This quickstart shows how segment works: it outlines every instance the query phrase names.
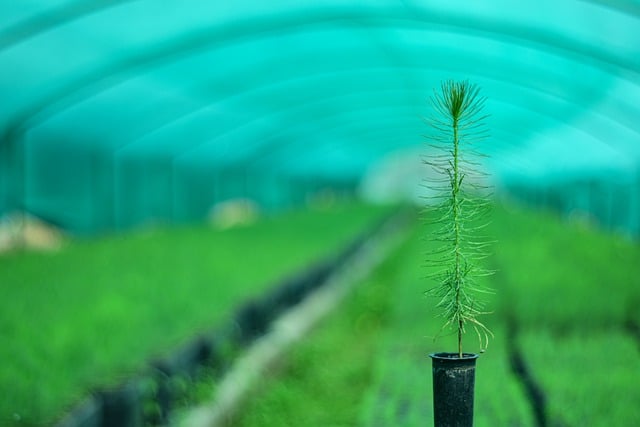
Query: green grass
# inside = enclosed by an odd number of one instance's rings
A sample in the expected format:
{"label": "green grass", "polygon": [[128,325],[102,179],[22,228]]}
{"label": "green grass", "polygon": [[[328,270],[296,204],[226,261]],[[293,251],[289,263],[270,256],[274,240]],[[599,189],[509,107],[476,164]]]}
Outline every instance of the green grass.
{"label": "green grass", "polygon": [[498,211],[493,225],[500,241],[493,261],[499,270],[494,281],[497,288],[499,317],[511,316],[518,324],[523,336],[517,341],[534,378],[538,381],[546,395],[550,425],[586,425],[593,426],[628,425],[631,420],[639,419],[640,356],[636,339],[624,327],[630,321],[638,323],[640,319],[640,247],[620,236],[608,235],[582,224],[561,222],[551,214],[533,214],[514,209]]}
{"label": "green grass", "polygon": [[[430,380],[431,364],[428,354],[448,342],[455,348],[456,337],[445,337],[434,343],[427,332],[439,327],[440,320],[423,314],[427,300],[421,296],[425,284],[420,278],[421,235],[416,227],[413,236],[362,283],[340,311],[293,352],[279,377],[266,380],[261,392],[242,412],[242,416],[234,425],[241,427],[276,426],[391,426],[418,426],[431,419],[432,390]],[[481,370],[476,384],[480,395],[477,400],[479,426],[511,425],[532,426],[531,416],[518,385],[509,372],[504,342],[496,340],[480,361]]]}
{"label": "green grass", "polygon": [[[495,312],[481,318],[496,335],[477,363],[475,426],[535,426],[531,408],[523,388],[510,369],[506,328],[511,320],[517,323],[521,334],[517,343],[533,376],[547,395],[549,425],[627,425],[638,417],[638,393],[640,357],[635,340],[623,327],[629,318],[639,320],[640,282],[640,246],[621,237],[609,235],[583,225],[562,222],[553,215],[497,206],[488,232],[498,241],[489,262],[498,272],[485,283],[496,291],[487,297],[488,309]],[[348,320],[366,307],[355,301],[293,354],[291,366],[283,375],[282,381],[273,380],[265,385],[264,397],[260,397],[248,408],[239,427],[311,425],[415,426],[431,424],[431,364],[427,354],[436,351],[456,351],[456,336],[445,333],[434,342],[443,320],[436,317],[435,302],[421,293],[431,286],[424,278],[427,274],[422,260],[429,244],[423,240],[431,227],[415,226],[413,236],[362,288],[376,284],[389,299],[379,301],[385,322],[372,322],[374,328],[362,337]],[[465,338],[465,351],[476,351],[481,347],[471,331]],[[372,336],[363,358],[359,342]],[[361,372],[360,381],[352,381],[350,370]],[[351,407],[359,396],[361,402],[357,414]],[[317,392],[317,386],[335,393]],[[368,387],[361,381],[366,378],[370,380]]]}
{"label": "green grass", "polygon": [[497,308],[504,314],[514,315],[522,327],[549,328],[560,331],[619,327],[630,317],[640,318],[640,246],[621,237],[609,235],[576,223],[561,222],[551,214],[535,214],[512,208],[508,209],[496,209],[492,226],[493,232],[498,241],[492,261],[498,272],[492,279],[492,285],[497,291]]}
{"label": "green grass", "polygon": [[494,327],[493,331],[495,336],[491,343],[487,353],[481,356],[477,363],[475,401],[475,425],[479,427],[484,426],[518,426],[522,427],[535,426],[533,413],[519,382],[512,374],[509,359],[509,354],[506,340],[507,334],[503,327]]}
{"label": "green grass", "polygon": [[627,335],[616,330],[591,332],[583,331],[559,336],[543,329],[543,331],[526,331],[520,340],[526,357],[532,368],[533,374],[546,392],[550,425],[557,425],[602,427],[631,425],[640,419],[640,360],[636,343]]}
{"label": "green grass", "polygon": [[94,387],[111,385],[140,370],[151,357],[159,356],[197,332],[210,329],[242,301],[262,291],[280,277],[332,252],[382,216],[389,209],[350,205],[326,211],[299,212],[263,220],[250,227],[218,231],[203,226],[166,230],[155,230],[89,241],[71,242],[59,253],[13,253],[0,259],[0,425],[36,425],[49,424]]}
{"label": "green grass", "polygon": [[[382,211],[358,206],[336,212],[293,215],[222,233],[198,227],[74,244],[58,255],[28,254],[0,259],[0,280],[4,305],[0,312],[1,360],[6,361],[0,368],[0,425],[17,412],[31,425],[52,417],[99,380],[108,383],[138,369],[144,361],[228,315],[230,308],[279,276],[336,247]],[[549,422],[571,425],[626,425],[637,416],[640,356],[637,342],[623,327],[629,320],[640,321],[640,246],[582,225],[560,222],[555,216],[496,206],[489,232],[498,240],[489,265],[499,271],[485,282],[496,291],[487,297],[492,314],[481,318],[497,336],[478,360],[475,425],[533,426],[532,416],[522,388],[509,369],[505,328],[510,320],[517,322],[521,335],[517,342],[533,375],[547,395]],[[277,378],[266,380],[258,397],[244,410],[238,426],[408,426],[430,424],[431,386],[430,351],[456,351],[456,336],[445,334],[433,342],[443,320],[436,317],[435,301],[422,295],[428,287],[423,259],[429,227],[415,225],[412,237],[363,284],[340,311],[293,352]],[[472,331],[464,338],[465,351],[478,351],[479,343]],[[253,267],[238,275],[238,260]],[[139,330],[145,330],[145,340],[137,340]],[[63,397],[50,391],[63,390]]]}
{"label": "green grass", "polygon": [[392,289],[390,281],[398,264],[396,257],[392,257],[377,268],[372,275],[361,283],[347,299],[343,307],[312,333],[312,338],[302,343],[289,355],[277,377],[266,379],[259,391],[259,398],[252,400],[234,425],[241,427],[264,426],[287,426],[326,427],[353,426],[359,415],[361,397],[370,385],[379,332],[387,323],[390,310],[389,304]]}

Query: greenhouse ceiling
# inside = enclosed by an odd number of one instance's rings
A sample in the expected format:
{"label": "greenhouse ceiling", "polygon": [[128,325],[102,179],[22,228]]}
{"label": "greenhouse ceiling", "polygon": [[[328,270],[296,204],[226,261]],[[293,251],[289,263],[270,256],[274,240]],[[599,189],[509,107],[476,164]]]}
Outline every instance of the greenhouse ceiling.
{"label": "greenhouse ceiling", "polygon": [[[443,79],[467,79],[479,85],[486,100],[491,136],[481,147],[491,156],[487,164],[499,183],[584,176],[636,181],[640,170],[640,2],[620,0],[511,2],[505,1],[264,1],[158,0],[100,1],[21,0],[0,2],[0,100],[2,212],[19,207],[45,213],[93,210],[79,194],[92,194],[113,184],[131,192],[128,197],[110,196],[112,205],[153,204],[153,192],[144,183],[169,180],[168,186],[188,185],[197,175],[208,181],[212,172],[243,171],[245,188],[252,180],[277,179],[356,181],[391,154],[410,153],[423,146],[430,95]],[[163,168],[172,171],[169,179],[159,171]],[[174,176],[189,175],[181,185]],[[52,213],[58,222],[72,221]]]}

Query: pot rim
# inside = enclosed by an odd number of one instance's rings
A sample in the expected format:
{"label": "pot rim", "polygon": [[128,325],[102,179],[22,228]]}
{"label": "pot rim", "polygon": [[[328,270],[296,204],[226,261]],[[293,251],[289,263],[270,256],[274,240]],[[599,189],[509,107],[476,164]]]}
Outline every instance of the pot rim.
{"label": "pot rim", "polygon": [[473,360],[479,358],[479,354],[473,353],[463,353],[462,357],[459,357],[459,353],[455,352],[439,352],[435,353],[430,353],[429,355],[432,359],[445,360]]}

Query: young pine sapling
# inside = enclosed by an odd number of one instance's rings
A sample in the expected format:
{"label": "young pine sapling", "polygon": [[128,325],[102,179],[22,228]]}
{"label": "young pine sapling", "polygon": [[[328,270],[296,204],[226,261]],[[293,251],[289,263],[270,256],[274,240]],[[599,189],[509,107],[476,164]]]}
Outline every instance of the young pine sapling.
{"label": "young pine sapling", "polygon": [[481,348],[485,348],[492,333],[477,317],[486,313],[479,294],[488,292],[477,279],[492,273],[481,267],[481,260],[487,256],[489,241],[478,233],[486,225],[481,222],[489,203],[485,185],[486,174],[481,171],[479,160],[483,157],[473,145],[486,137],[485,116],[482,112],[485,100],[479,93],[478,87],[466,81],[445,81],[430,99],[435,113],[427,120],[432,132],[427,136],[431,154],[423,161],[435,171],[438,178],[429,180],[426,184],[432,195],[428,196],[435,207],[437,228],[433,235],[433,240],[437,241],[436,248],[431,252],[427,263],[436,269],[429,277],[438,284],[425,293],[437,298],[437,307],[442,310],[441,315],[446,320],[441,330],[452,329],[458,336],[458,357],[463,358],[462,338],[468,326],[473,327],[480,341]]}

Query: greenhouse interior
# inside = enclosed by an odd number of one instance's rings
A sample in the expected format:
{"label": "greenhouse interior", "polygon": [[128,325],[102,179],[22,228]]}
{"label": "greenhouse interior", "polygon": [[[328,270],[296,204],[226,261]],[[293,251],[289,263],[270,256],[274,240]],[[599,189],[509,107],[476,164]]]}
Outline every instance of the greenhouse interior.
{"label": "greenhouse interior", "polygon": [[0,6],[0,426],[112,427],[123,426],[356,426],[361,427],[464,426],[632,426],[640,419],[640,3],[636,0],[479,1],[441,0],[295,1],[6,0]]}

